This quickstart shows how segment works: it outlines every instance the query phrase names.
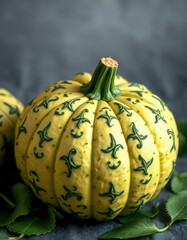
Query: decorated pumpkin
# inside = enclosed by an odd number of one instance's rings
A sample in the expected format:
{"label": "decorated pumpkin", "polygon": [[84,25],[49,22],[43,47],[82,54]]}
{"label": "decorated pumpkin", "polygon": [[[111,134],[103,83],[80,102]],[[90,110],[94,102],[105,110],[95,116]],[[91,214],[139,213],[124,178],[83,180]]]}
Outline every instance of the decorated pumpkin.
{"label": "decorated pumpkin", "polygon": [[93,74],[81,73],[66,81],[60,81],[48,87],[29,103],[22,113],[17,123],[16,129],[15,152],[17,167],[24,181],[42,201],[62,209],[73,216],[83,219],[92,217],[98,220],[104,221],[112,219],[118,215],[123,215],[131,213],[139,209],[145,204],[155,198],[168,181],[175,165],[178,151],[178,134],[174,117],[163,101],[141,84],[129,82],[116,74],[118,63],[111,58],[101,58]]}
{"label": "decorated pumpkin", "polygon": [[0,166],[2,165],[5,159],[6,154],[12,149],[14,145],[13,144],[15,132],[15,128],[16,122],[23,108],[23,106],[21,102],[8,91],[2,88],[0,88]]}

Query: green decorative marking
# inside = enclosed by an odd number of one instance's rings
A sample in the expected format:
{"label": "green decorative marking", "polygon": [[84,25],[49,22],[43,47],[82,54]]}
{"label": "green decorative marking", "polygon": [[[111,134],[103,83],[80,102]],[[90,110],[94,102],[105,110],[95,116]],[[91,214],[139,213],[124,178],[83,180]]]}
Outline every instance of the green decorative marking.
{"label": "green decorative marking", "polygon": [[119,148],[123,149],[123,146],[120,144],[116,144],[116,141],[112,134],[110,132],[109,136],[110,134],[110,146],[105,149],[101,149],[101,151],[105,153],[109,153],[112,152],[112,157],[116,159],[117,158],[116,154],[119,149]]}
{"label": "green decorative marking", "polygon": [[104,193],[98,194],[103,197],[108,197],[110,198],[110,202],[111,204],[115,202],[117,197],[122,195],[124,192],[124,190],[120,192],[117,192],[115,188],[113,183],[112,182],[108,183],[110,184],[109,191]]}
{"label": "green decorative marking", "polygon": [[69,111],[74,112],[73,105],[75,102],[81,100],[79,99],[72,99],[74,100],[66,101],[67,102],[63,103],[63,107],[61,109],[57,108],[57,110],[55,112],[56,115],[62,115],[65,113],[63,112],[59,112],[59,110],[63,111],[64,109],[68,109]]}
{"label": "green decorative marking", "polygon": [[[4,125],[3,124],[2,120],[1,122],[0,120],[0,126]],[[0,115],[0,119],[4,118],[3,117],[3,115]]]}
{"label": "green decorative marking", "polygon": [[78,201],[80,201],[84,198],[83,197],[81,193],[74,192],[77,191],[77,187],[75,186],[73,186],[72,190],[68,189],[64,184],[63,186],[64,188],[67,193],[65,194],[67,195],[61,195],[62,199],[64,200],[68,200],[69,198],[76,197]]}
{"label": "green decorative marking", "polygon": [[64,115],[64,111],[63,113],[62,109],[58,108],[55,110],[55,115],[61,116]]}
{"label": "green decorative marking", "polygon": [[92,104],[94,104],[94,101],[90,101],[92,100],[88,101],[87,102],[87,103]]}
{"label": "green decorative marking", "polygon": [[84,213],[82,212],[77,212],[71,209],[71,208],[68,210],[70,210],[69,214],[74,218],[80,218],[78,219],[82,218],[84,218],[79,215]]}
{"label": "green decorative marking", "polygon": [[134,206],[129,207],[135,211],[139,211],[144,205],[144,200],[142,200],[139,204],[135,206]]}
{"label": "green decorative marking", "polygon": [[140,183],[144,184],[148,184],[152,178],[152,174],[150,174],[148,179],[145,180],[143,179],[140,180]]}
{"label": "green decorative marking", "polygon": [[91,125],[91,123],[89,119],[84,117],[85,112],[89,112],[89,110],[88,109],[84,109],[77,117],[73,118],[72,117],[72,121],[76,121],[77,122],[76,126],[78,127],[76,128],[80,128],[80,125],[86,122],[90,123]]}
{"label": "green decorative marking", "polygon": [[130,107],[126,107],[123,105],[119,103],[115,102],[114,104],[118,106],[119,110],[117,114],[118,115],[122,114],[123,112],[127,112],[127,115],[125,115],[129,117],[132,116],[132,111],[131,113],[132,109]]}
{"label": "green decorative marking", "polygon": [[27,130],[24,125],[26,121],[27,117],[27,115],[24,120],[21,124],[18,129],[17,137],[15,138],[18,138],[21,133],[27,134]]}
{"label": "green decorative marking", "polygon": [[104,107],[100,110],[98,111],[101,112],[104,110],[107,110],[112,111],[109,107]]}
{"label": "green decorative marking", "polygon": [[35,157],[39,159],[44,157],[44,153],[43,152],[41,153],[38,152],[35,146],[33,151],[35,156]]}
{"label": "green decorative marking", "polygon": [[7,96],[7,94],[0,92],[0,96]]}
{"label": "green decorative marking", "polygon": [[162,117],[161,113],[159,109],[155,109],[149,106],[144,106],[147,108],[155,115],[155,123],[158,123],[159,120],[161,120],[165,122],[166,123],[167,123],[163,116]]}
{"label": "green decorative marking", "polygon": [[138,158],[140,160],[141,164],[141,166],[133,169],[135,171],[143,171],[145,175],[148,175],[148,170],[149,166],[153,163],[153,158],[150,159],[152,160],[146,161],[145,160],[140,154]]}
{"label": "green decorative marking", "polygon": [[71,176],[72,172],[73,169],[77,169],[81,167],[81,165],[76,164],[73,158],[73,154],[74,156],[77,152],[78,151],[74,148],[70,150],[68,154],[68,156],[66,156],[64,155],[60,157],[60,160],[64,160],[66,165],[67,165],[68,170],[69,171],[64,173],[66,173],[68,178]]}
{"label": "green decorative marking", "polygon": [[132,92],[137,93],[141,98],[143,95],[143,93],[148,93],[142,90],[143,91],[139,91],[133,90],[134,91],[129,91]]}
{"label": "green decorative marking", "polygon": [[69,210],[70,210],[69,214],[74,218],[84,219],[89,217],[87,216],[89,215],[79,216],[84,213],[82,212],[74,211],[74,210],[70,208]]}
{"label": "green decorative marking", "polygon": [[54,139],[48,136],[48,131],[51,125],[51,122],[49,122],[46,127],[42,130],[40,130],[37,132],[39,135],[40,139],[39,143],[39,147],[42,148],[43,146],[43,144],[45,141],[48,142],[53,140]]}
{"label": "green decorative marking", "polygon": [[76,138],[80,138],[83,134],[82,130],[79,134],[77,133],[75,133],[74,129],[72,129],[71,132],[72,137]]}
{"label": "green decorative marking", "polygon": [[166,104],[165,104],[163,100],[162,100],[158,97],[154,95],[152,95],[152,97],[159,101],[160,104],[163,110],[165,111]]}
{"label": "green decorative marking", "polygon": [[171,129],[172,130],[168,129],[167,130],[167,135],[168,133],[170,140],[172,138],[173,143],[172,144],[172,148],[171,146],[170,152],[174,151],[172,150],[176,151],[175,137],[175,134],[173,130]]}
{"label": "green decorative marking", "polygon": [[142,89],[141,85],[137,83],[133,83],[135,82],[131,83],[130,82],[129,87],[137,87],[141,89]]}
{"label": "green decorative marking", "polygon": [[32,187],[33,188],[36,195],[40,196],[40,192],[45,192],[47,191],[36,184],[40,182],[40,180],[38,175],[34,170],[30,170],[29,174],[32,178],[32,182],[30,179],[29,181]]}
{"label": "green decorative marking", "polygon": [[87,209],[87,206],[85,205],[80,205],[82,204],[78,205],[77,204],[77,208],[83,209]]}
{"label": "green decorative marking", "polygon": [[118,161],[117,164],[113,164],[113,166],[109,160],[107,163],[107,165],[108,167],[113,170],[117,169],[121,164],[121,161]]}
{"label": "green decorative marking", "polygon": [[138,203],[144,199],[148,199],[150,197],[150,193],[148,193],[143,195],[137,200],[136,204],[137,203]]}
{"label": "green decorative marking", "polygon": [[145,194],[139,198],[137,202],[135,203],[139,204],[135,206],[131,206],[130,208],[136,211],[140,210],[140,207],[141,209],[144,205],[145,203],[145,200],[149,198],[151,196],[150,193],[146,193],[148,194]]}
{"label": "green decorative marking", "polygon": [[19,117],[20,116],[20,112],[17,106],[13,107],[13,106],[5,102],[2,103],[7,106],[8,108],[9,106],[9,114],[12,115],[14,114],[18,116]]}
{"label": "green decorative marking", "polygon": [[67,84],[71,85],[72,83],[67,80],[63,81],[62,80],[62,84]]}
{"label": "green decorative marking", "polygon": [[166,179],[164,180],[168,181],[171,177],[175,168],[176,164],[175,161],[172,161],[172,169],[170,173]]}
{"label": "green decorative marking", "polygon": [[67,204],[63,202],[62,201],[61,197],[60,199],[63,205],[67,207],[71,207],[71,204]]}
{"label": "green decorative marking", "polygon": [[57,101],[59,98],[56,96],[53,98],[44,99],[39,105],[37,105],[33,108],[33,112],[36,112],[34,113],[39,112],[39,108],[43,106],[46,110],[47,109],[49,108],[49,104],[54,101]]}
{"label": "green decorative marking", "polygon": [[115,119],[117,118],[113,116],[108,114],[108,112],[106,109],[105,114],[100,115],[97,119],[103,118],[106,119],[106,124],[107,122],[108,127],[111,127],[115,124],[111,125],[111,121],[114,119]]}
{"label": "green decorative marking", "polygon": [[69,97],[68,93],[66,91],[66,94],[65,92],[63,96],[65,97]]}
{"label": "green decorative marking", "polygon": [[113,215],[114,215],[121,210],[123,209],[121,208],[114,210],[113,209],[109,207],[108,210],[108,212],[97,212],[102,215],[107,215],[107,219],[108,217],[109,219],[113,217]]}
{"label": "green decorative marking", "polygon": [[75,99],[65,102],[62,109],[66,109],[66,107],[69,111],[74,112],[73,105],[75,102],[81,100],[79,99]]}
{"label": "green decorative marking", "polygon": [[143,141],[141,140],[145,140],[147,137],[147,135],[145,135],[139,134],[139,131],[136,127],[135,123],[133,122],[129,125],[132,126],[132,133],[127,136],[127,141],[132,138],[133,140],[137,140],[139,143],[137,144],[137,148],[139,148],[139,149],[143,147]]}
{"label": "green decorative marking", "polygon": [[66,97],[70,97],[68,96],[72,94],[72,92],[65,92],[63,96]]}
{"label": "green decorative marking", "polygon": [[61,84],[57,85],[55,85],[53,89],[50,91],[52,92],[56,91],[60,89],[66,89],[66,87],[65,87]]}
{"label": "green decorative marking", "polygon": [[126,98],[126,100],[133,103],[134,105],[140,102],[140,101],[141,100],[137,99],[133,101],[132,100],[131,98]]}

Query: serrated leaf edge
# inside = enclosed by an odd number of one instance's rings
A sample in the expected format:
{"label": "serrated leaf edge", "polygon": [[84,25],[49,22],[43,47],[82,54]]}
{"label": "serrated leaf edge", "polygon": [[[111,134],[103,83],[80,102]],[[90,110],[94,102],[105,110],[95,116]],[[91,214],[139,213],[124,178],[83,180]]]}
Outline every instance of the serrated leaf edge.
{"label": "serrated leaf edge", "polygon": [[[16,188],[20,186],[25,188],[27,190],[25,191],[29,200],[30,198],[31,200],[31,193],[29,189],[25,184],[21,183],[17,183],[15,184],[11,187],[11,191],[14,199],[15,204],[14,208],[12,208],[11,216],[12,215],[16,212],[15,211],[17,207],[17,203],[19,202],[17,197],[16,194]],[[0,227],[7,227],[8,225],[12,223],[18,218],[22,216],[26,216],[29,213],[32,206],[32,201],[30,200],[31,201],[27,202],[26,207],[22,213],[20,214],[16,214],[14,215],[18,215],[16,217],[14,216],[10,222],[6,223],[1,225]]]}
{"label": "serrated leaf edge", "polygon": [[170,224],[167,225],[170,225],[174,222],[180,219],[176,219],[176,217],[174,218],[173,219],[168,210],[168,201],[171,201],[169,199],[176,196],[177,195],[182,194],[180,193],[186,192],[187,195],[187,190],[185,190],[180,192],[179,192],[171,195],[167,200],[165,203],[165,209],[168,215],[171,219],[171,220]]}
{"label": "serrated leaf edge", "polygon": [[[37,232],[33,233],[29,233],[31,234],[20,232],[22,231],[17,231],[11,228],[11,224],[8,225],[7,228],[10,232],[18,234],[24,234],[24,236],[34,236],[32,235],[37,236],[44,235],[51,232],[56,226],[56,220],[55,213],[54,213],[52,208],[50,209],[51,206],[49,205],[47,206],[48,214],[50,213],[48,212],[52,213],[52,217],[51,220],[53,227],[48,230],[44,231],[45,232],[35,233]],[[24,216],[21,216],[21,218],[24,218]]]}

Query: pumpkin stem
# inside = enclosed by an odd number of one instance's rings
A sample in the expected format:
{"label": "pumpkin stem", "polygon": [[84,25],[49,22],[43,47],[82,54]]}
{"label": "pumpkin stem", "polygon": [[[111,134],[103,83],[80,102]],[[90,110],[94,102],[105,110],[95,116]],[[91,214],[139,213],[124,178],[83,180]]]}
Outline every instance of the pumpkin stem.
{"label": "pumpkin stem", "polygon": [[91,80],[89,83],[82,86],[81,91],[87,96],[92,99],[103,100],[108,101],[112,100],[117,96],[121,95],[121,93],[119,89],[114,83],[118,66],[118,62],[113,59],[109,57],[105,57],[107,58],[101,58],[94,72]]}

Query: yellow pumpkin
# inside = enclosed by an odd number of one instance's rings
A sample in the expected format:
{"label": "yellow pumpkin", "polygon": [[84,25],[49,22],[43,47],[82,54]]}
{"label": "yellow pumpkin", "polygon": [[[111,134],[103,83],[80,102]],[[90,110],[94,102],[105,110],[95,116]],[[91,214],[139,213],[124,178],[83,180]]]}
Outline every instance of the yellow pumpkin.
{"label": "yellow pumpkin", "polygon": [[19,116],[20,116],[20,112],[23,110],[23,106],[21,102],[14,96],[8,91],[6,89],[0,88],[0,166],[2,165],[5,159],[7,152],[9,152],[12,148],[13,150],[13,144],[15,132],[14,133],[15,129],[16,122]]}
{"label": "yellow pumpkin", "polygon": [[70,214],[79,218],[86,219],[92,217],[98,220],[103,221],[112,219],[118,215],[123,215],[131,213],[139,209],[145,204],[156,197],[169,180],[176,161],[178,150],[178,134],[175,120],[171,112],[161,99],[141,84],[129,82],[116,74],[118,63],[111,58],[102,58],[97,66],[93,75],[85,72],[78,74],[70,80],[58,82],[50,86],[38,95],[23,111],[18,121],[16,128],[15,153],[17,166],[24,181],[31,187],[33,191],[41,200],[65,211]]}

